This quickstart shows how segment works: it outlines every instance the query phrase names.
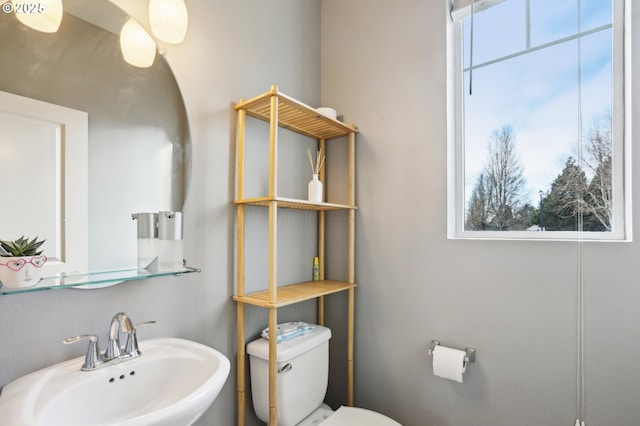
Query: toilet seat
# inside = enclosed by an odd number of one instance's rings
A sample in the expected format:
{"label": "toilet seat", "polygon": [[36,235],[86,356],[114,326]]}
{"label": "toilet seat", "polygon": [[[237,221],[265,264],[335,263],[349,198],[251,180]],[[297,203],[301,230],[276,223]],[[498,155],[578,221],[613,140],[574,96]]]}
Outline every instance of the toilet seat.
{"label": "toilet seat", "polygon": [[327,418],[334,414],[334,412],[328,404],[323,403],[322,405],[315,410],[299,423],[295,426],[317,426],[324,422]]}
{"label": "toilet seat", "polygon": [[370,410],[354,407],[342,406],[331,416],[321,423],[321,426],[402,426],[397,422],[388,417],[376,412]]}

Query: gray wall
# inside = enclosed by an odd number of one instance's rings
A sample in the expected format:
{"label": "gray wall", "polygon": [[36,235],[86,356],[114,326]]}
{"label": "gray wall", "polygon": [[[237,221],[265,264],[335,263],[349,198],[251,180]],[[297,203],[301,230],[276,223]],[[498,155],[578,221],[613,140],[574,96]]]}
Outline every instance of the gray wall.
{"label": "gray wall", "polygon": [[[201,274],[133,283],[95,291],[68,290],[0,297],[1,383],[52,363],[80,355],[84,348],[60,345],[63,338],[83,332],[105,332],[112,314],[123,309],[135,320],[156,319],[158,324],[141,332],[140,339],[158,336],[180,336],[208,344],[227,354],[235,367],[235,305],[229,300],[233,292],[233,209],[235,117],[231,108],[236,100],[263,92],[274,82],[286,93],[309,103],[331,105],[362,129],[358,139],[357,212],[356,381],[356,404],[391,415],[404,425],[573,425],[575,417],[576,264],[577,245],[570,243],[487,242],[446,240],[446,187],[444,2],[408,0],[401,3],[388,0],[328,0],[318,1],[189,0],[190,30],[184,45],[168,47],[167,58],[183,91],[193,139],[193,175],[186,207],[186,258],[204,270]],[[586,329],[587,421],[590,426],[633,425],[640,415],[634,384],[640,373],[634,359],[639,350],[636,301],[640,295],[636,280],[640,248],[637,243],[586,245]],[[470,367],[462,385],[433,377],[426,351],[431,338],[455,346],[476,346],[479,361]],[[329,401],[334,405],[343,401],[343,296],[331,298],[330,324],[335,334]],[[235,387],[233,373],[219,397],[199,424],[226,426],[235,423]],[[313,307],[307,304],[281,312],[280,319],[311,319]],[[267,320],[260,310],[250,310],[248,333],[254,336]],[[345,274],[339,246],[327,262],[336,279]],[[284,278],[293,281],[306,272],[306,252],[292,260],[302,262]],[[292,215],[280,219],[298,229],[309,229],[308,218]],[[331,217],[330,231],[340,239],[344,216]],[[264,220],[257,213],[249,226],[259,230]],[[254,250],[259,253],[264,236],[256,232]],[[259,424],[250,415],[249,424]]]}
{"label": "gray wall", "polygon": [[[356,298],[356,405],[382,411],[407,426],[506,425],[574,425],[576,415],[577,244],[568,242],[458,241],[446,239],[446,180],[445,1],[406,0],[401,3],[387,0],[322,0],[322,102],[334,107],[362,129],[357,142],[357,280],[360,284]],[[585,325],[586,419],[588,426],[638,425],[637,383],[640,369],[632,359],[639,350],[637,301],[640,296],[638,255],[640,246],[637,242],[585,244]],[[463,385],[433,376],[427,350],[432,338],[454,347],[476,346],[478,361],[467,369]],[[339,401],[340,387],[336,382],[331,398]],[[633,59],[634,76],[638,76],[638,58]],[[639,194],[637,173],[634,178],[634,195]],[[631,26],[637,25],[640,17],[636,9]],[[637,149],[631,158],[634,168],[638,162]],[[343,381],[334,368],[332,380]],[[638,122],[638,108],[631,119]],[[638,89],[633,97],[637,107]]]}
{"label": "gray wall", "polygon": [[[140,346],[144,352],[144,339],[161,336],[176,336],[195,340],[217,348],[232,360],[232,372],[220,396],[199,424],[224,426],[235,424],[235,318],[235,305],[231,300],[234,287],[234,209],[231,202],[234,197],[235,171],[235,116],[231,106],[241,98],[249,98],[266,91],[275,83],[285,93],[311,105],[320,105],[320,1],[279,0],[275,2],[251,0],[188,1],[190,28],[184,43],[178,46],[167,46],[167,59],[173,70],[185,100],[193,144],[193,172],[185,209],[185,256],[192,265],[202,268],[202,273],[176,278],[161,278],[90,291],[75,290],[51,291],[0,297],[0,386],[35,369],[84,354],[84,345],[65,346],[61,343],[64,338],[82,333],[106,333],[112,315],[122,309],[135,321],[157,319],[156,326],[139,331]],[[293,213],[282,213],[281,218],[281,276],[285,283],[309,278],[313,253],[315,218]],[[299,196],[310,179],[304,143],[281,157],[281,162],[300,164],[298,168],[281,176],[282,195]],[[263,279],[266,262],[262,257],[265,217],[262,211],[251,211],[247,220],[256,264],[248,273]],[[252,123],[248,131],[253,150],[250,159],[263,174],[260,144],[266,140],[259,124]],[[309,303],[281,311],[279,319],[283,321],[296,319],[313,320],[314,306]],[[252,338],[267,324],[264,311],[248,309],[247,333]],[[310,236],[303,250],[294,250],[296,241]],[[296,138],[283,136],[282,144],[289,147]],[[258,424],[251,410],[248,424]],[[294,242],[288,250],[284,245],[287,241]],[[258,191],[254,180],[251,191]]]}

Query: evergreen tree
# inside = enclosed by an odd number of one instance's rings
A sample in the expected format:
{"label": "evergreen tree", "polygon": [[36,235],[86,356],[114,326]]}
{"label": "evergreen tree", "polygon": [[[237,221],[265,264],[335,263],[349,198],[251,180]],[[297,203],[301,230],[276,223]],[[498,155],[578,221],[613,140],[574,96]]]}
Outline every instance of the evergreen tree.
{"label": "evergreen tree", "polygon": [[526,230],[535,224],[535,220],[537,216],[537,209],[532,205],[527,203],[515,212],[513,219],[510,225],[510,230]]}
{"label": "evergreen tree", "polygon": [[[611,120],[610,114],[605,114],[600,119],[595,121],[593,126],[586,139],[584,146],[584,158],[580,165],[573,156],[568,158],[560,175],[554,180],[549,191],[541,202],[540,214],[544,217],[544,228],[549,231],[575,231],[579,230],[595,232],[611,231],[613,209]],[[581,227],[579,221],[581,215]],[[591,180],[587,179],[590,174]]]}
{"label": "evergreen tree", "polygon": [[591,231],[611,231],[612,199],[612,178],[611,159],[609,156],[596,170],[596,172],[589,184],[585,198],[585,209],[589,220],[585,224],[584,230]]}
{"label": "evergreen tree", "polygon": [[487,230],[488,226],[487,193],[485,185],[485,178],[483,173],[481,173],[477,180],[471,195],[467,212],[465,224],[465,229],[477,231],[480,230]]}
{"label": "evergreen tree", "polygon": [[475,183],[467,208],[465,222],[465,230],[525,230],[536,224],[548,231],[576,231],[580,230],[596,232],[611,231],[613,212],[613,188],[611,115],[609,112],[596,120],[584,143],[583,155],[580,164],[573,155],[567,159],[561,172],[555,179],[546,193],[540,192],[540,205],[537,209],[527,201],[525,191],[526,181],[516,154],[515,135],[511,126],[505,126],[493,132],[488,145],[486,165]]}
{"label": "evergreen tree", "polygon": [[587,187],[587,179],[586,175],[576,163],[576,161],[573,157],[569,157],[566,161],[561,174],[552,182],[550,191],[541,202],[544,219],[544,226],[547,231],[576,231],[578,226],[578,214],[584,203]]}

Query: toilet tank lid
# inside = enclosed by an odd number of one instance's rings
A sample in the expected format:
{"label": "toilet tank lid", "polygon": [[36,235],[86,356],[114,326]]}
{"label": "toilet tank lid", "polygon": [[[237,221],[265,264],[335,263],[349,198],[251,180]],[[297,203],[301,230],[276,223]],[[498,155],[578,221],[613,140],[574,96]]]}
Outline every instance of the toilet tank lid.
{"label": "toilet tank lid", "polygon": [[[286,362],[314,348],[327,341],[331,338],[331,330],[326,327],[316,325],[314,331],[277,344],[276,349],[277,354],[276,358],[276,362]],[[247,344],[247,353],[268,361],[269,349],[269,340],[261,337]]]}

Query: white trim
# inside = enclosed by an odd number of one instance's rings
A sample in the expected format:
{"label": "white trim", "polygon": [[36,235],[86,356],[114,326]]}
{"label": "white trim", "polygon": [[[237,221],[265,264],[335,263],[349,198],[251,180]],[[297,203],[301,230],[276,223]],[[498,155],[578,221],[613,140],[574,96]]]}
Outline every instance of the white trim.
{"label": "white trim", "polygon": [[0,111],[32,119],[53,123],[59,126],[62,167],[61,176],[63,191],[61,199],[60,211],[55,213],[59,218],[59,229],[64,234],[60,236],[60,257],[47,262],[44,267],[43,277],[50,276],[60,272],[87,271],[88,267],[88,113],[0,91]]}
{"label": "white trim", "polygon": [[594,232],[560,231],[546,231],[542,232],[538,231],[461,231],[456,235],[447,237],[451,239],[480,240],[534,241],[575,241],[598,242],[630,242],[632,238],[618,238],[611,232]]}
{"label": "white trim", "polygon": [[446,69],[447,73],[446,86],[447,94],[446,98],[447,122],[446,128],[447,140],[447,222],[447,234],[448,238],[455,238],[458,230],[456,224],[459,223],[457,211],[459,212],[456,193],[458,193],[458,164],[456,152],[457,133],[459,116],[458,112],[459,106],[458,97],[455,90],[462,85],[455,83],[454,77],[460,75],[456,71],[456,67],[459,62],[460,54],[459,55],[460,46],[458,33],[461,26],[457,26],[451,21],[447,21],[446,28],[446,41],[447,45],[446,54]]}
{"label": "white trim", "polygon": [[619,104],[623,107],[623,114],[620,118],[623,123],[617,124],[618,128],[623,132],[624,141],[623,142],[624,157],[622,162],[624,183],[624,188],[620,191],[624,196],[624,205],[623,214],[625,233],[625,240],[630,242],[633,238],[632,179],[632,74],[632,27],[631,20],[632,11],[631,4],[632,0],[623,0],[625,1],[614,2],[614,20],[616,16],[623,25],[624,31],[614,32],[614,46],[616,46],[615,39],[617,33],[620,38],[623,46],[622,63],[617,66],[621,66],[623,88],[618,93],[623,94]]}
{"label": "white trim", "polygon": [[[470,14],[462,16],[464,8],[471,10],[470,3],[457,9],[452,7],[452,20],[447,22],[447,100],[448,186],[447,195],[448,217],[447,234],[450,239],[509,240],[555,240],[570,241],[574,240],[597,241],[632,241],[631,164],[631,55],[631,31],[630,0],[615,0],[612,20],[613,54],[612,120],[613,144],[613,185],[615,206],[611,232],[509,231],[464,231],[466,207],[464,197],[465,172],[464,167],[463,131],[465,118],[462,100],[463,83],[462,66],[462,19]],[[487,8],[505,0],[482,0],[475,3],[476,11],[481,7]],[[616,136],[622,134],[623,138]]]}
{"label": "white trim", "polygon": [[[450,11],[450,17],[453,22],[458,22],[470,16],[472,12],[472,1],[467,0],[465,4],[457,5],[458,2],[452,0]],[[476,0],[473,3],[473,12],[476,13],[487,9],[497,4],[501,3],[506,0]]]}

